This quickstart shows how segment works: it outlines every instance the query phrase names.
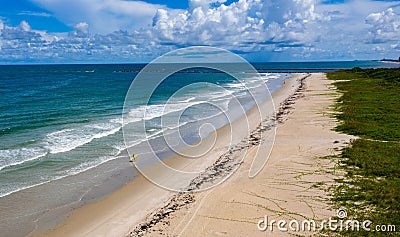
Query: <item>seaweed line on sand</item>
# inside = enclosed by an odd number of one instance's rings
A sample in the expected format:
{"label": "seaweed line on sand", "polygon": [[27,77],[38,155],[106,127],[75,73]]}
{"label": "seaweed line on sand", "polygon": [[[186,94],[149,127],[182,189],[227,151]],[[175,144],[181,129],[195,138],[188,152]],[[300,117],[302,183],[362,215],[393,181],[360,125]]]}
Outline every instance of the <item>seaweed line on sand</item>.
{"label": "seaweed line on sand", "polygon": [[[180,192],[175,194],[168,200],[166,205],[147,215],[142,223],[137,224],[127,236],[136,237],[143,236],[150,231],[158,224],[169,225],[168,217],[169,217],[175,212],[190,205],[196,201],[194,193],[195,190],[201,188],[203,185],[212,183],[224,176],[229,172],[237,168],[241,165],[242,161],[239,158],[242,151],[251,147],[259,145],[262,141],[262,132],[269,130],[276,126],[277,122],[283,124],[285,115],[289,114],[293,108],[292,106],[296,100],[304,96],[302,93],[305,87],[304,80],[312,74],[309,74],[297,80],[301,81],[293,94],[292,94],[281,103],[280,103],[278,111],[271,117],[264,119],[250,135],[237,144],[233,146],[216,160],[213,165],[209,167],[197,177],[192,180],[186,189],[186,192]],[[163,236],[162,229],[159,229],[159,234]]]}

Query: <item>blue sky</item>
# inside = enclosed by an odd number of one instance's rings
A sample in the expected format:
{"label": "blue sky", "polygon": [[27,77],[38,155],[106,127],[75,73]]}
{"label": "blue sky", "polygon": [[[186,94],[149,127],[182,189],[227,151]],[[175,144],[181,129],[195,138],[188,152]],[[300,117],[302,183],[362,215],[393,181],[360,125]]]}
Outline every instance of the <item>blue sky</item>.
{"label": "blue sky", "polygon": [[27,63],[98,63],[147,62],[171,50],[187,46],[206,45],[218,47],[232,51],[251,61],[308,61],[331,60],[362,60],[388,58],[398,58],[400,54],[400,1],[354,0],[193,0],[184,1],[170,0],[165,1],[159,0],[136,1],[132,0],[0,0],[0,64]]}

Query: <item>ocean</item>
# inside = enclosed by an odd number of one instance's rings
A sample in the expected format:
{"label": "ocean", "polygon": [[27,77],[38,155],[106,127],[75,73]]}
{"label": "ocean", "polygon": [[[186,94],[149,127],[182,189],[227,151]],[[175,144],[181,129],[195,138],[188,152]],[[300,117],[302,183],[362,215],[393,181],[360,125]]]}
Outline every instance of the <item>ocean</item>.
{"label": "ocean", "polygon": [[[26,65],[0,66],[0,215],[9,228],[29,220],[46,219],[45,215],[52,210],[74,208],[90,201],[95,200],[118,188],[135,177],[136,173],[129,163],[121,128],[125,126],[122,116],[125,97],[130,85],[139,71],[143,68],[144,64],[121,64],[119,65]],[[217,84],[225,88],[230,95],[246,97],[245,89],[239,82],[229,75],[213,70],[198,68],[173,74],[170,79],[156,90],[150,102],[141,101],[141,94],[135,95],[137,106],[129,110],[129,123],[137,123],[139,127],[143,119],[146,121],[146,135],[140,134],[133,141],[140,151],[140,144],[147,139],[157,139],[162,136],[166,129],[176,129],[176,127],[164,127],[161,123],[164,105],[168,98],[183,86],[201,82]],[[175,112],[182,112],[182,118],[179,125],[183,128],[185,138],[190,144],[201,138],[191,130],[199,120],[218,118],[220,111],[206,105],[207,101],[217,101],[221,108],[227,109],[231,97],[223,93],[199,85],[175,97],[173,107]],[[276,63],[253,63],[254,67],[260,72],[262,78],[272,92],[279,88],[285,79],[290,76],[289,72],[301,72],[330,71],[358,66],[363,68],[396,66],[391,64],[374,61],[354,61],[348,62]],[[28,229],[32,229],[36,223],[27,223],[27,230],[20,235],[28,234]],[[251,83],[253,75],[244,75],[244,79]],[[252,108],[250,102],[246,109]],[[167,157],[170,153],[166,152],[163,156]],[[146,111],[145,118],[142,111]],[[220,122],[219,127],[225,125]],[[185,109],[192,106],[191,110]]]}

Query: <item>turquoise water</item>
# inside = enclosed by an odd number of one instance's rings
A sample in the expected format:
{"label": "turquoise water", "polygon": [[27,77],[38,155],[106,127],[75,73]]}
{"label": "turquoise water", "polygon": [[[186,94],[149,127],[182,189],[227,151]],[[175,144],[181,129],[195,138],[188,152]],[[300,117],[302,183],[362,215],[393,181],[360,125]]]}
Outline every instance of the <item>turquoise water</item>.
{"label": "turquoise water", "polygon": [[0,105],[1,110],[0,121],[0,197],[15,191],[80,172],[94,165],[112,158],[122,149],[122,142],[118,135],[121,126],[119,118],[121,114],[124,93],[127,89],[134,75],[112,72],[119,66],[72,66],[1,66],[0,83],[1,98]]}
{"label": "turquoise water", "polygon": [[[77,174],[111,160],[121,158],[125,148],[122,136],[122,120],[121,116],[125,95],[137,72],[144,65],[66,65],[64,66],[3,66],[1,71],[0,86],[2,97],[0,104],[1,111],[0,120],[0,196],[5,196],[14,192]],[[159,86],[148,104],[137,94],[136,106],[129,111],[130,122],[140,124],[141,119],[146,121],[147,136],[155,138],[166,128],[162,127],[160,118],[163,113],[163,105],[170,96],[181,87],[198,82],[207,82],[220,84],[233,93],[239,93],[242,89],[237,81],[225,74],[203,69],[201,74],[196,71],[189,71],[175,74]],[[215,99],[220,101],[221,105],[227,105],[228,98],[224,99],[224,95],[217,91],[209,91],[206,87],[198,86],[177,98],[175,103],[176,111],[192,105],[197,105],[184,113],[180,121],[182,125],[216,115],[220,112],[202,103]],[[265,79],[283,80],[288,74],[265,74]],[[136,143],[142,142],[145,138],[139,134]],[[195,140],[187,129],[187,136]],[[147,117],[142,117],[145,110]]]}
{"label": "turquoise water", "polygon": [[[24,66],[0,66],[0,191],[0,197],[22,190],[80,173],[106,162],[123,157],[124,145],[121,132],[122,124],[121,116],[125,95],[133,79],[144,65],[46,65]],[[137,106],[129,111],[133,123],[146,119],[147,136],[156,137],[163,131],[160,120],[163,110],[163,105],[172,94],[184,86],[199,82],[206,82],[219,84],[235,95],[242,93],[244,89],[235,79],[225,74],[205,69],[194,69],[175,74],[161,85],[155,92],[149,104],[142,100],[140,94],[137,95]],[[260,72],[272,91],[280,86],[283,79],[288,77],[287,71],[328,71],[336,68],[369,67],[382,67],[391,65],[373,61],[301,63],[255,63],[254,65]],[[184,107],[196,105],[182,115],[182,124],[186,124],[216,115],[219,111],[201,103],[212,100],[218,100],[222,107],[227,105],[228,100],[219,91],[211,91],[201,86],[180,96],[176,102],[177,111]],[[143,140],[143,136],[138,136],[137,145]],[[194,135],[187,131],[188,136],[195,140]],[[146,117],[141,117],[146,109]]]}

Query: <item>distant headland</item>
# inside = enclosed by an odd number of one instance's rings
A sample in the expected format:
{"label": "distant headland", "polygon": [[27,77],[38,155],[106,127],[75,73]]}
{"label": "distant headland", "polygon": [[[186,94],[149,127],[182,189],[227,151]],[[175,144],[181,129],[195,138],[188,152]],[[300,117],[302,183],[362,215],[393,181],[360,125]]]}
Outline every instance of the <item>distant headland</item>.
{"label": "distant headland", "polygon": [[397,59],[385,59],[385,58],[380,61],[384,62],[400,62],[400,57]]}

